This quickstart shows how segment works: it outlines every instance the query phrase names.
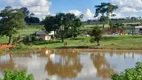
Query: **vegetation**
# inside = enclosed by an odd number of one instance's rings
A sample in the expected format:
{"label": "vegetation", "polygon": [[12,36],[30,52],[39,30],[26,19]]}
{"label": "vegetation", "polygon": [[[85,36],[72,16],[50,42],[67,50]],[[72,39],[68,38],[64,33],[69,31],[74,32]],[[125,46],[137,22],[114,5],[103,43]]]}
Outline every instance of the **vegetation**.
{"label": "vegetation", "polygon": [[91,36],[93,36],[92,40],[97,42],[97,46],[100,46],[100,43],[99,43],[102,37],[103,31],[102,29],[98,27],[94,27],[92,31],[91,32]]}
{"label": "vegetation", "polygon": [[[60,39],[49,41],[36,41],[32,42],[32,45],[30,45],[29,49],[33,48],[33,49],[37,48],[41,49],[39,48],[55,48],[53,49],[58,48],[85,48],[100,49],[115,49],[130,50],[141,50],[142,48],[142,36],[103,36],[101,42],[100,40],[101,45],[100,46],[96,46],[96,43],[91,43],[90,41],[91,37],[85,37],[85,36],[83,37],[82,36],[75,38],[71,38],[65,39],[65,42],[67,42],[67,46],[64,46],[64,43],[60,42]],[[25,47],[27,46],[22,46]]]}
{"label": "vegetation", "polygon": [[30,13],[30,12],[27,7],[23,7],[19,9],[22,10],[22,11],[26,17],[24,18],[26,19],[24,19],[27,24],[39,24],[40,22],[39,18],[35,17],[34,18],[34,13]]}
{"label": "vegetation", "polygon": [[17,71],[6,69],[4,72],[4,77],[5,78],[1,79],[0,80],[34,80],[34,78],[32,74],[27,75],[27,72],[25,70],[21,71]]}
{"label": "vegetation", "polygon": [[136,65],[136,67],[134,68],[127,69],[123,72],[119,74],[115,74],[112,76],[112,80],[142,80],[142,62],[137,62]]}
{"label": "vegetation", "polygon": [[118,7],[119,6],[113,5],[110,3],[101,3],[101,5],[96,5],[95,8],[96,8],[95,17],[96,17],[100,16],[98,15],[101,14],[100,21],[101,21],[103,25],[103,29],[104,27],[104,26],[109,19],[110,16],[115,16],[115,14],[112,14],[114,10],[115,11]]}
{"label": "vegetation", "polygon": [[82,23],[80,19],[81,19],[81,16],[78,17],[73,14],[69,13],[64,14],[66,13],[59,13],[55,16],[47,16],[43,22],[44,26],[47,32],[48,30],[48,32],[52,31],[57,32],[55,33],[59,34],[59,36],[62,40],[62,42],[64,42],[64,38],[67,37],[76,37],[78,35],[79,31],[79,29],[82,25]]}
{"label": "vegetation", "polygon": [[[11,43],[11,37],[14,36],[14,38],[18,37],[19,39],[23,39],[23,41],[21,41],[15,44],[17,46],[16,49],[38,48],[64,48],[64,46],[62,42],[67,42],[67,46],[65,47],[72,47],[81,48],[79,47],[88,48],[94,48],[113,49],[132,49],[130,48],[137,49],[142,49],[141,44],[141,36],[137,36],[139,38],[134,38],[135,36],[119,36],[119,34],[116,36],[106,36],[101,34],[104,32],[110,31],[109,30],[109,28],[105,28],[102,32],[101,27],[100,27],[103,22],[103,29],[104,28],[106,23],[108,27],[110,24],[110,28],[115,29],[117,30],[123,26],[121,22],[114,23],[114,22],[110,20],[108,26],[108,23],[107,23],[110,17],[114,16],[116,15],[112,13],[118,8],[116,5],[112,5],[111,3],[100,3],[102,4],[98,5],[95,6],[96,10],[95,17],[97,17],[100,15],[101,15],[100,19],[99,19],[102,23],[97,24],[93,25],[83,25],[81,19],[83,15],[77,16],[73,15],[75,14],[67,13],[59,13],[54,16],[48,16],[43,20],[41,24],[30,24],[35,22],[27,22],[30,21],[30,17],[32,20],[34,16],[34,13],[30,13],[28,9],[25,7],[23,7],[19,9],[11,9],[13,8],[9,6],[5,8],[5,9],[1,11],[0,15],[2,18],[0,21],[0,35],[2,36],[0,40],[1,43],[5,43],[7,38],[4,36],[9,36],[9,43]],[[53,31],[57,34],[53,35],[58,39],[54,40],[56,39],[49,41],[38,41],[40,40],[31,41],[27,44],[25,44],[26,40],[25,36],[28,36],[33,37],[33,36],[36,31],[41,31],[39,30],[44,30],[49,31],[47,32]],[[92,39],[91,41],[95,41],[97,42],[97,46],[94,45],[96,44],[90,42],[90,39]],[[31,25],[25,25],[25,21],[27,23]],[[134,16],[131,20],[135,20]],[[134,46],[134,44],[137,45],[141,45],[139,46]],[[90,38],[89,34],[90,32],[91,36]],[[97,27],[93,28],[95,27],[93,26],[99,26]],[[100,45],[100,41],[101,43],[103,45]],[[26,38],[29,39],[29,37]],[[19,34],[14,34],[17,33]],[[131,42],[130,40],[131,38]],[[60,41],[61,39],[61,43]]]}
{"label": "vegetation", "polygon": [[12,9],[12,7],[8,6],[9,7],[5,7],[5,9],[1,11],[0,16],[1,18],[2,16],[2,24],[0,26],[0,35],[4,36],[4,35],[9,37],[9,43],[8,41],[9,45],[11,43],[12,35],[18,32],[17,31],[17,30],[24,27],[25,25],[24,19],[24,15],[21,10],[17,9]]}

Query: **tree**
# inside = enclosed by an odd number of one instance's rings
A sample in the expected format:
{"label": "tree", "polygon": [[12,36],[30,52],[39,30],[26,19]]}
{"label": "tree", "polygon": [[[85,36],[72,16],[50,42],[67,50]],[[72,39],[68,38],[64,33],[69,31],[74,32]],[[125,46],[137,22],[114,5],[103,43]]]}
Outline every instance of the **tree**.
{"label": "tree", "polygon": [[81,19],[83,15],[81,15],[78,17],[73,14],[69,13],[65,14],[64,13],[60,13],[56,15],[58,23],[59,23],[60,28],[58,29],[60,29],[59,32],[60,30],[59,34],[61,35],[62,41],[63,42],[64,42],[64,38],[69,36],[70,37],[76,37],[77,33],[78,35],[79,29],[82,25],[82,23],[80,19]]}
{"label": "tree", "polygon": [[25,16],[29,16],[30,12],[27,7],[23,7],[21,8],[20,8],[24,14]]}
{"label": "tree", "polygon": [[78,18],[76,19],[75,19],[73,23],[74,23],[74,24],[71,29],[72,35],[74,37],[76,37],[79,33],[80,27],[83,25],[80,19]]}
{"label": "tree", "polygon": [[103,22],[103,29],[105,25],[105,23],[109,18],[109,17],[114,15],[112,14],[113,12],[114,11],[119,7],[115,5],[113,5],[110,3],[101,3],[101,5],[97,5],[95,6],[96,10],[95,13],[95,17],[96,17],[100,16],[98,15],[101,14],[100,21]]}
{"label": "tree", "polygon": [[50,32],[50,31],[54,31],[55,32],[56,31],[61,38],[62,40],[62,42],[64,42],[64,38],[69,37],[69,36],[74,37],[78,34],[79,30],[79,29],[82,25],[82,23],[80,19],[81,19],[82,15],[78,17],[73,14],[69,13],[64,14],[66,13],[59,13],[57,14],[55,15],[57,16],[47,16],[43,22],[45,29]]}
{"label": "tree", "polygon": [[46,31],[51,32],[49,31],[54,31],[54,37],[55,35],[55,30],[56,32],[59,28],[57,25],[57,21],[56,16],[46,16],[46,17],[43,21],[44,26],[46,30]]}
{"label": "tree", "polygon": [[102,22],[103,26],[104,29],[105,25],[108,21],[108,17],[106,16],[101,16],[99,21]]}
{"label": "tree", "polygon": [[136,66],[135,68],[131,68],[127,69],[123,72],[119,74],[116,74],[112,75],[112,80],[142,80],[142,75],[141,77],[142,73],[142,62],[138,62],[137,61]]}
{"label": "tree", "polygon": [[94,27],[90,34],[93,38],[92,39],[92,40],[97,42],[97,46],[100,46],[100,43],[99,43],[102,37],[103,31],[102,29],[98,27]]}
{"label": "tree", "polygon": [[9,45],[11,43],[12,35],[18,32],[17,31],[17,30],[24,27],[25,25],[24,19],[25,17],[23,13],[20,9],[12,9],[12,7],[6,7],[5,9],[1,11],[0,16],[1,18],[2,16],[2,20],[3,20],[1,25],[0,26],[0,35],[3,35],[1,36],[5,35],[9,37],[9,43],[8,41]]}
{"label": "tree", "polygon": [[22,10],[23,14],[27,17],[25,17],[25,22],[29,24],[32,23],[40,23],[40,21],[38,17],[34,17],[35,14],[34,13],[30,13],[30,12],[27,7],[23,7],[19,9]]}

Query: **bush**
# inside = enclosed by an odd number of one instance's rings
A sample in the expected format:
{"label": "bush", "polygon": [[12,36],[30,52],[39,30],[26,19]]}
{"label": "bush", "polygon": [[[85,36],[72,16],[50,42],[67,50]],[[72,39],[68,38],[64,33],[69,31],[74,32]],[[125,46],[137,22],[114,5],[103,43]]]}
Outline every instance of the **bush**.
{"label": "bush", "polygon": [[4,77],[5,78],[1,79],[0,80],[34,80],[34,78],[32,74],[27,75],[27,74],[26,70],[18,71],[17,71],[6,69],[4,72]]}
{"label": "bush", "polygon": [[136,67],[134,68],[127,69],[123,72],[119,74],[116,74],[112,75],[112,80],[142,80],[142,62],[137,62],[136,65]]}
{"label": "bush", "polygon": [[97,46],[100,46],[99,40],[100,41],[102,37],[103,31],[100,27],[96,26],[96,28],[95,26],[91,32],[90,30],[90,35],[93,37],[91,41],[93,40],[97,42]]}

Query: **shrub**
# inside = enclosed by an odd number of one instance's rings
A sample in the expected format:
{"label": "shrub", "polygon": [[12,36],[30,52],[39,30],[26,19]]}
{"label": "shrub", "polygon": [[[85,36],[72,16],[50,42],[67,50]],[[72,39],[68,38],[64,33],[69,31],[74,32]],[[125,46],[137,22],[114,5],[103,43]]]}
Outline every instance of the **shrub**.
{"label": "shrub", "polygon": [[112,80],[142,80],[142,62],[137,62],[136,65],[136,67],[134,68],[127,69],[123,72],[119,74],[116,74],[112,75]]}
{"label": "shrub", "polygon": [[100,46],[100,43],[99,43],[102,37],[103,31],[100,27],[96,26],[97,27],[94,27],[92,31],[91,30],[90,34],[92,37],[91,42],[93,42],[93,40],[97,42],[97,46]]}
{"label": "shrub", "polygon": [[5,78],[1,79],[0,80],[34,80],[34,78],[32,74],[27,75],[27,74],[26,70],[19,71],[6,69],[4,72],[4,77]]}

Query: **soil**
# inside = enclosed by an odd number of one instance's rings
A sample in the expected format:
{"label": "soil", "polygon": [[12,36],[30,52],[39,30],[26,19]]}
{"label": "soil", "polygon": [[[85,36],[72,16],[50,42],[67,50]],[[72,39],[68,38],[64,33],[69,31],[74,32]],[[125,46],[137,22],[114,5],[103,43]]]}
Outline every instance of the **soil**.
{"label": "soil", "polygon": [[14,46],[11,44],[3,43],[1,44],[0,45],[0,50],[8,50]]}

